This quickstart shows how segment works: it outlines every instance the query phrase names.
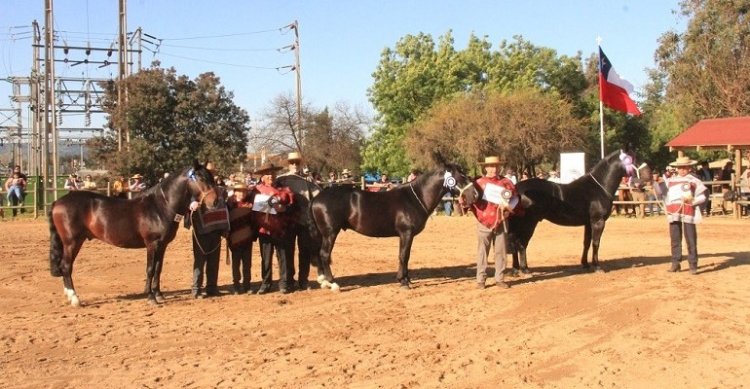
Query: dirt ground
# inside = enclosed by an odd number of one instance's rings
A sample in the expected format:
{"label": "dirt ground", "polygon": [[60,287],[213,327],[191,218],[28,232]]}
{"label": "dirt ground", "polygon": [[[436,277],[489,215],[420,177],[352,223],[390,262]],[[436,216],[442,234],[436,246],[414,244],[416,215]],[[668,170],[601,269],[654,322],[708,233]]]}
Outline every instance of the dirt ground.
{"label": "dirt ground", "polygon": [[[664,217],[642,219],[612,218],[606,226],[601,253],[606,273],[582,272],[579,262],[583,229],[560,227],[542,222],[528,252],[532,275],[511,280],[511,289],[475,289],[475,229],[472,217],[437,217],[430,220],[425,231],[415,239],[410,266],[414,289],[405,292],[396,285],[398,238],[370,239],[353,232],[342,233],[335,247],[333,269],[342,288],[340,293],[319,289],[290,294],[244,295],[195,300],[188,296],[192,263],[188,230],[182,229],[167,250],[162,283],[168,302],[152,307],[141,297],[145,268],[145,250],[121,250],[96,241],[86,243],[76,262],[74,278],[83,307],[70,307],[63,296],[61,279],[50,277],[48,267],[48,229],[45,219],[0,222],[2,260],[0,319],[0,387],[24,388],[105,387],[419,388],[552,387],[656,387],[731,388],[750,386],[750,257],[747,244],[750,219],[709,218],[699,228],[700,275],[667,273],[670,247]],[[225,294],[231,281],[231,270],[223,261],[219,280]],[[253,287],[257,287],[259,263],[256,246],[253,258]]]}

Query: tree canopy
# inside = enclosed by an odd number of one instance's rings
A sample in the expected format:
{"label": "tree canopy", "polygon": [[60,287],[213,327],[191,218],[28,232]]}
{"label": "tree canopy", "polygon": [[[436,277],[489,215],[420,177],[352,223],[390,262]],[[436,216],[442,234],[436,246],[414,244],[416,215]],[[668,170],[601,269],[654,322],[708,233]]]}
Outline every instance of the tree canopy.
{"label": "tree canopy", "polygon": [[[93,158],[108,169],[121,174],[140,173],[152,180],[164,172],[174,172],[187,166],[195,159],[214,162],[219,170],[230,169],[239,162],[245,160],[249,127],[249,115],[233,103],[233,93],[227,92],[213,73],[203,73],[193,80],[184,75],[178,76],[173,68],[167,69],[159,68],[158,64],[130,76],[123,81],[124,85],[113,83],[108,85],[104,103],[108,118],[109,131],[90,142]],[[118,152],[118,128],[124,128],[126,122],[131,141]],[[123,106],[117,106],[117,88],[127,89],[127,103]]]}
{"label": "tree canopy", "polygon": [[[381,54],[380,63],[373,74],[374,82],[369,91],[370,100],[378,112],[378,121],[371,137],[366,143],[363,153],[363,168],[367,170],[384,169],[401,175],[408,171],[412,158],[406,154],[404,141],[419,120],[430,120],[423,115],[430,115],[430,109],[441,101],[467,97],[471,93],[482,91],[498,91],[509,95],[517,91],[533,89],[552,94],[558,99],[571,102],[579,99],[587,84],[582,68],[580,54],[576,57],[560,56],[553,49],[537,47],[519,36],[514,37],[514,41],[501,41],[498,51],[493,51],[487,37],[480,38],[472,34],[465,50],[459,51],[455,49],[452,35],[450,31],[435,43],[429,34],[408,35],[400,40],[393,49],[387,48]],[[565,105],[566,109],[575,110],[576,103]],[[448,110],[453,110],[463,104],[456,103]],[[469,111],[463,113],[464,117],[472,111],[471,107],[465,106]]]}

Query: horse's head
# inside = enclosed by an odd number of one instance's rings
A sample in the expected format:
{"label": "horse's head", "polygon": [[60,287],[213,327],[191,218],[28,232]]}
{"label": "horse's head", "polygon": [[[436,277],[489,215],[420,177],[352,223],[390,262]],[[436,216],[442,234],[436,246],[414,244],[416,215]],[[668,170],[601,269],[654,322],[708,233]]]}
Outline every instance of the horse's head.
{"label": "horse's head", "polygon": [[209,208],[213,208],[216,206],[219,196],[216,188],[214,176],[210,170],[195,161],[192,168],[188,169],[186,173],[185,173],[188,180],[188,189],[192,196],[197,201]]}
{"label": "horse's head", "polygon": [[635,154],[631,151],[624,150],[620,150],[618,157],[625,171],[628,176],[635,176],[641,179],[646,181],[650,180],[651,174],[651,169],[648,164],[644,162],[639,165],[636,164]]}
{"label": "horse's head", "polygon": [[460,166],[453,164],[444,164],[443,179],[443,185],[445,189],[449,192],[454,195],[460,194],[462,188],[469,184],[469,181],[465,174],[463,170]]}

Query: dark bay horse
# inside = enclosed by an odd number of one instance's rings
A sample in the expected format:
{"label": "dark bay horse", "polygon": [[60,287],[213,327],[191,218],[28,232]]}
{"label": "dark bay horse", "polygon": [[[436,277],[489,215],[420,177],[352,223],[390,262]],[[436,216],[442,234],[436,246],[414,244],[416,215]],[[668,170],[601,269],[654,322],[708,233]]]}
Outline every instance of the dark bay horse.
{"label": "dark bay horse", "polygon": [[451,164],[446,164],[443,168],[424,174],[410,183],[400,185],[393,189],[385,192],[368,192],[353,188],[335,187],[325,189],[312,201],[312,214],[321,239],[320,258],[320,269],[323,273],[318,279],[324,287],[328,282],[333,290],[337,290],[330,267],[331,255],[337,236],[342,229],[352,229],[364,235],[374,237],[400,237],[399,266],[396,278],[403,288],[409,289],[408,261],[414,237],[424,229],[427,220],[446,192],[467,183],[467,179],[459,167]]}
{"label": "dark bay horse", "polygon": [[217,197],[213,175],[196,161],[193,167],[178,174],[173,174],[139,196],[130,200],[106,196],[93,191],[72,191],[54,202],[49,213],[50,229],[50,271],[53,276],[63,277],[65,295],[73,306],[81,305],[72,281],[73,264],[85,240],[98,239],[115,246],[125,248],[147,248],[147,260],[145,292],[150,302],[159,303],[165,301],[160,289],[160,276],[166,247],[175,237],[181,219],[187,213],[190,202],[195,200],[210,208],[216,203]]}
{"label": "dark bay horse", "polygon": [[[600,161],[585,175],[568,184],[560,184],[540,179],[529,179],[518,183],[517,190],[520,195],[527,198],[524,202],[529,204],[522,216],[509,218],[509,230],[516,246],[525,258],[525,251],[537,225],[541,220],[545,219],[562,226],[585,226],[584,237],[581,261],[583,268],[589,269],[588,252],[592,246],[592,264],[596,271],[602,271],[598,258],[601,237],[607,220],[611,214],[614,196],[623,176],[638,174],[644,177],[650,177],[650,169],[645,163],[636,169],[634,154],[624,151],[615,151]],[[514,253],[514,269],[520,266]],[[523,270],[528,271],[525,262]]]}

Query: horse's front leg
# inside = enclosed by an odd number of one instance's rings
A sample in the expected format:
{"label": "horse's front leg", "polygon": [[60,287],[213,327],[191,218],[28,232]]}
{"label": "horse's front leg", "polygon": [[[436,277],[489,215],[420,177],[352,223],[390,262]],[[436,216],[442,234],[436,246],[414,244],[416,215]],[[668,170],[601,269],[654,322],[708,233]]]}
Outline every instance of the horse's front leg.
{"label": "horse's front leg", "polygon": [[318,269],[319,272],[317,280],[322,288],[326,288],[330,287],[332,291],[339,291],[339,285],[332,281],[334,278],[330,267],[332,252],[338,232],[339,231],[327,231],[327,233],[323,233],[321,244],[319,259],[319,263],[320,267]]}
{"label": "horse's front leg", "polygon": [[603,219],[599,219],[593,223],[592,227],[593,231],[592,242],[592,262],[595,271],[599,272],[603,272],[603,269],[600,267],[598,259],[598,253],[600,245],[600,241],[602,236],[605,225],[605,221]]}
{"label": "horse's front leg", "polygon": [[592,231],[591,222],[585,224],[585,230],[583,244],[583,251],[581,259],[581,264],[584,269],[589,269],[588,256],[588,251],[590,247],[591,243],[592,235]]}
{"label": "horse's front leg", "polygon": [[160,242],[157,246],[154,254],[153,263],[154,272],[152,282],[151,289],[153,293],[154,298],[157,303],[164,303],[165,299],[160,289],[160,277],[163,266],[165,252],[166,250],[166,244]]}
{"label": "horse's front leg", "polygon": [[410,253],[414,237],[410,230],[400,234],[399,264],[399,268],[397,274],[397,281],[400,282],[402,289],[410,289],[410,280],[408,272],[408,264],[410,257]]}
{"label": "horse's front leg", "polygon": [[149,303],[156,304],[156,299],[154,294],[153,285],[155,270],[155,263],[156,243],[152,242],[147,244],[147,258],[146,277],[146,281],[144,291]]}

